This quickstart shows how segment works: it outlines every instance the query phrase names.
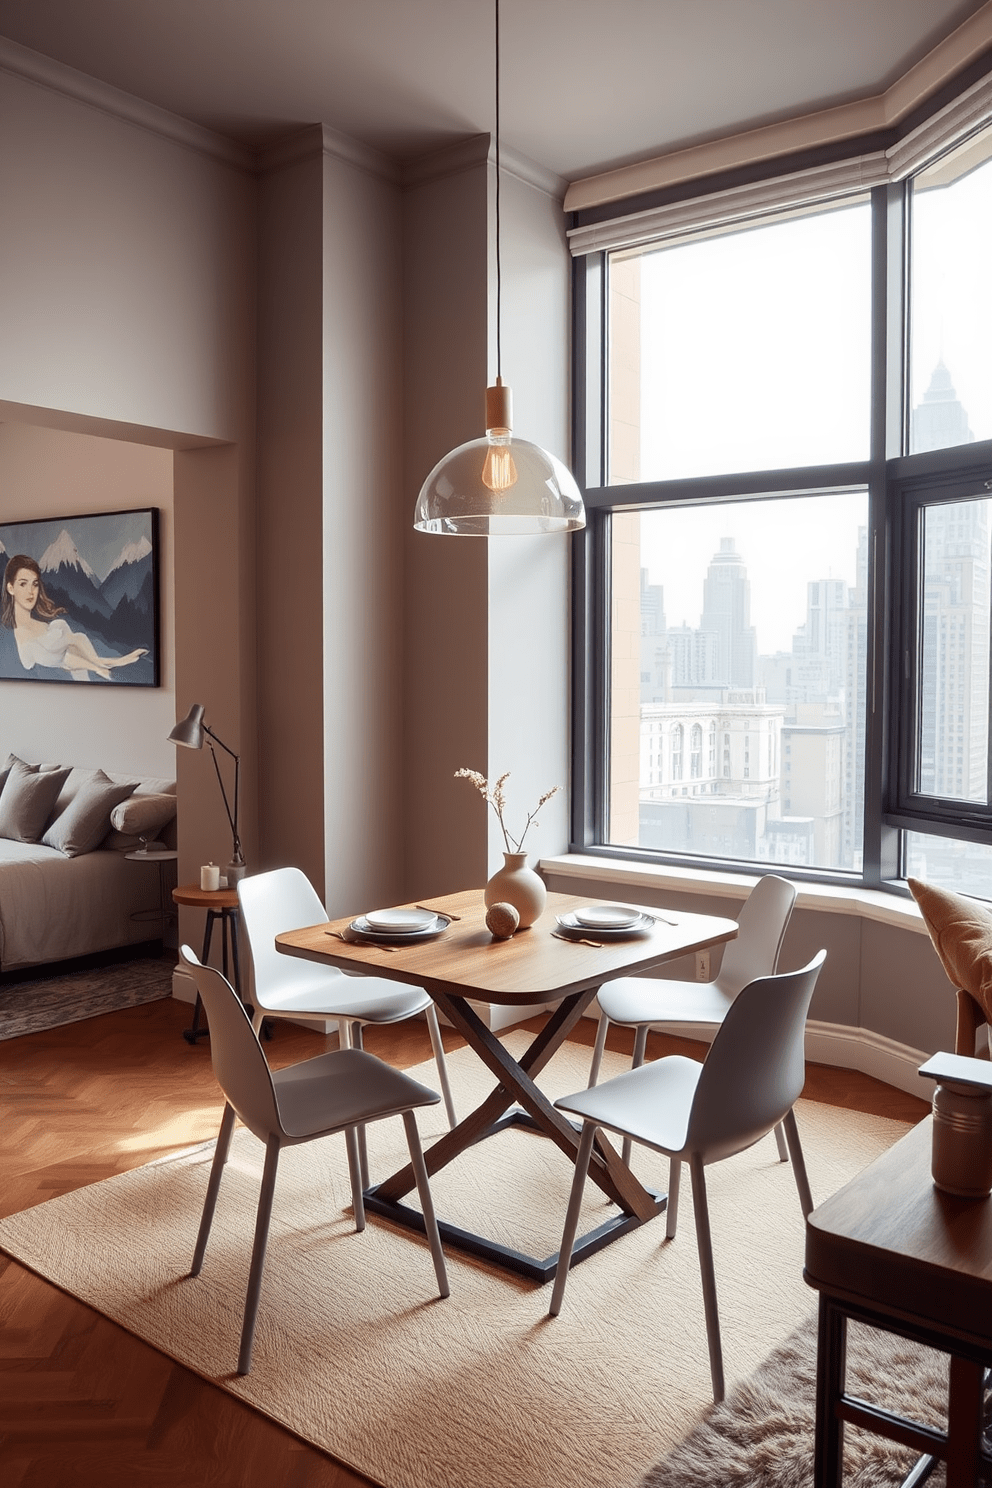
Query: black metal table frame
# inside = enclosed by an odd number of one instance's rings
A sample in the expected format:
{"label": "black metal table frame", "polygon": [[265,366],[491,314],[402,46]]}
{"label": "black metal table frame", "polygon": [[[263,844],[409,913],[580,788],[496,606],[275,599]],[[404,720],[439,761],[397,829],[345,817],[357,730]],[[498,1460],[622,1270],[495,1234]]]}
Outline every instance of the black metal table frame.
{"label": "black metal table frame", "polygon": [[[428,1173],[434,1175],[466,1149],[514,1125],[525,1125],[554,1140],[573,1161],[579,1140],[578,1126],[559,1112],[533,1082],[597,994],[598,986],[564,997],[518,1061],[514,1060],[465,1000],[425,981],[437,1006],[494,1073],[505,1080],[477,1108],[424,1152]],[[572,1256],[572,1267],[665,1210],[668,1196],[644,1188],[603,1134],[598,1134],[588,1176],[621,1208],[618,1215],[576,1240]],[[461,1229],[437,1216],[441,1237],[451,1246],[541,1284],[553,1280],[559,1253],[542,1258],[528,1255],[482,1235]],[[399,1200],[414,1187],[413,1167],[407,1166],[365,1192],[366,1209],[404,1227],[424,1234],[423,1216]]]}

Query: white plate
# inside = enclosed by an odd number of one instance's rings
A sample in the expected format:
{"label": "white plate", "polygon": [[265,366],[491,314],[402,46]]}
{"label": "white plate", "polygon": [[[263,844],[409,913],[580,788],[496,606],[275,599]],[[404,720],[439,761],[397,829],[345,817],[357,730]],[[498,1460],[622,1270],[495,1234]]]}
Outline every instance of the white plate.
{"label": "white plate", "polygon": [[374,928],[369,924],[367,916],[359,916],[349,924],[344,938],[365,942],[398,945],[407,945],[428,940],[440,935],[450,926],[451,922],[444,914],[435,915],[430,924],[411,930],[382,930]]}
{"label": "white plate", "polygon": [[593,929],[621,929],[633,927],[642,917],[640,911],[623,905],[590,905],[574,910],[574,916],[580,925]]}
{"label": "white plate", "polygon": [[656,922],[652,916],[640,912],[633,924],[621,927],[591,927],[581,923],[574,912],[567,912],[556,917],[560,929],[573,938],[580,938],[592,936],[603,941],[630,938],[646,933],[654,927]]}
{"label": "white plate", "polygon": [[392,908],[372,911],[362,917],[366,928],[370,930],[394,934],[422,932],[435,926],[438,917],[435,912],[414,908]]}

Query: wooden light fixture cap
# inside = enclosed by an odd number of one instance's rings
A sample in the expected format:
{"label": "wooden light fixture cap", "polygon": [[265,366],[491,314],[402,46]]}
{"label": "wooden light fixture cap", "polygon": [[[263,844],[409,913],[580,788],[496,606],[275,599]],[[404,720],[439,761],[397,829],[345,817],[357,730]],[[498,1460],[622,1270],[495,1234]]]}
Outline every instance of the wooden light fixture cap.
{"label": "wooden light fixture cap", "polygon": [[495,385],[486,388],[486,431],[499,431],[509,433],[512,428],[512,391],[509,386],[504,385],[501,378],[497,377]]}

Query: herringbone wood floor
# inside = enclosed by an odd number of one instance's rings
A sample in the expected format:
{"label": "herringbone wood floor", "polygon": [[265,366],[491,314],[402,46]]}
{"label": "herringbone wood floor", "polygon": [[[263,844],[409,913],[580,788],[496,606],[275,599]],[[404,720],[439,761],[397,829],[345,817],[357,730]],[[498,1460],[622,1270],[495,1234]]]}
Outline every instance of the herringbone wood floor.
{"label": "herringbone wood floor", "polygon": [[[136,1484],[200,1488],[358,1488],[365,1480],[0,1254],[0,1483],[6,1488],[120,1488]],[[191,1016],[189,1007],[167,1000],[0,1043],[0,1214],[12,1213],[215,1135],[222,1103],[210,1066],[208,1042],[191,1049],[179,1035]],[[914,1121],[926,1114],[926,1105],[856,1073],[808,1067],[807,1097]],[[368,1031],[367,1048],[404,1068],[431,1057],[425,1025]],[[266,1049],[274,1065],[314,1056],[337,1041],[281,1022]],[[673,1051],[701,1054],[700,1046],[652,1035],[649,1057]],[[630,1035],[613,1029],[610,1046],[630,1049]],[[584,1019],[581,1035],[591,1039],[593,1025]],[[445,1047],[454,1048],[462,1041],[448,1032]]]}

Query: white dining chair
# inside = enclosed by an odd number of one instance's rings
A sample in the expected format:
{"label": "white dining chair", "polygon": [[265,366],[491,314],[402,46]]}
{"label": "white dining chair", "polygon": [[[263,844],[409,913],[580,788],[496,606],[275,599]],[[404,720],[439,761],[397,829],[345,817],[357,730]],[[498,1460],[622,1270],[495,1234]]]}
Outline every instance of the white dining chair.
{"label": "white dining chair", "polygon": [[821,950],[803,970],[759,978],[740,990],[725,1014],[704,1063],[677,1054],[638,1066],[607,1081],[556,1101],[556,1108],[583,1121],[549,1311],[553,1317],[561,1310],[585,1183],[597,1130],[604,1129],[670,1157],[666,1237],[675,1238],[682,1162],[689,1163],[714,1400],[724,1398],[724,1377],[712,1249],[704,1174],[705,1166],[746,1150],[780,1123],[784,1128],[804,1218],[812,1211],[812,1199],[793,1108],[805,1080],[804,1034],[809,1005],[826,952]]}
{"label": "white dining chair", "polygon": [[365,1024],[387,1025],[425,1014],[449,1126],[457,1124],[436,1010],[428,993],[422,988],[380,977],[348,975],[336,968],[286,955],[275,949],[276,935],[326,922],[326,910],[305,874],[296,867],[285,867],[244,878],[238,885],[239,902],[254,968],[254,1018],[257,1031],[267,1016],[318,1022],[337,1020],[340,1048],[362,1047],[362,1029]]}
{"label": "white dining chair", "polygon": [[[765,875],[756,883],[740,911],[737,937],[726,945],[719,972],[711,982],[625,977],[605,983],[597,996],[601,1015],[590,1068],[589,1085],[597,1084],[610,1023],[635,1030],[632,1067],[637,1068],[644,1062],[649,1028],[663,1023],[719,1025],[739,991],[755,978],[775,973],[796,896],[795,885],[776,875]],[[786,1162],[788,1154],[783,1132],[777,1127],[775,1133],[780,1159]],[[629,1143],[624,1150],[624,1160],[629,1158]]]}
{"label": "white dining chair", "polygon": [[449,1285],[414,1110],[439,1102],[438,1094],[367,1052],[352,1048],[336,1050],[274,1072],[270,1069],[247,1011],[230,983],[214,968],[204,966],[188,946],[181,947],[180,960],[194,980],[208,1018],[213,1069],[226,1100],[189,1276],[196,1277],[201,1271],[235,1119],[239,1118],[266,1148],[240,1342],[238,1375],[249,1373],[279,1158],[282,1148],[344,1132],[357,1232],[366,1227],[356,1128],[390,1116],[402,1115],[440,1296],[449,1296]]}

